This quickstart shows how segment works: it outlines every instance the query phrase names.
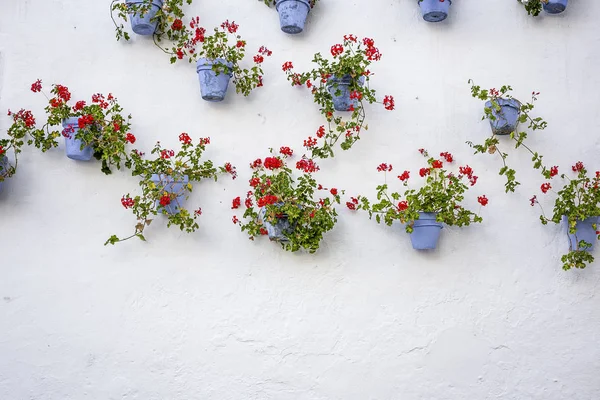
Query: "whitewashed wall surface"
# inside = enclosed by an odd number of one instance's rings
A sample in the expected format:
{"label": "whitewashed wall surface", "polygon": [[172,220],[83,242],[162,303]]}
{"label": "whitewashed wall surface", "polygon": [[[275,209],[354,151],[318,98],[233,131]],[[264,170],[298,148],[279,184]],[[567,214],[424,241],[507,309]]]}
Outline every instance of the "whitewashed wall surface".
{"label": "whitewashed wall surface", "polygon": [[[546,208],[552,208],[551,198],[539,194],[540,178],[525,152],[509,151],[522,183],[515,193],[505,194],[496,158],[474,154],[464,142],[482,140],[491,130],[481,118],[482,102],[470,98],[469,78],[486,88],[512,84],[515,97],[527,99],[533,90],[541,92],[535,111],[549,122],[548,130],[529,139],[550,164],[566,168],[580,160],[593,171],[599,169],[600,39],[598,0],[572,0],[563,15],[530,17],[515,0],[454,0],[448,19],[438,24],[424,22],[415,0],[323,0],[310,15],[304,33],[293,36],[280,31],[277,13],[255,0],[196,1],[185,9],[188,18],[197,14],[209,30],[226,19],[235,20],[250,49],[267,45],[274,55],[265,61],[265,85],[244,99],[231,89],[224,103],[211,103],[201,100],[195,67],[184,63],[173,65],[147,38],[135,36],[130,43],[116,42],[107,0],[1,0],[0,11],[0,130],[5,134],[12,121],[5,111],[28,107],[42,122],[45,100],[28,89],[36,79],[69,86],[74,98],[88,99],[93,92],[114,93],[132,118],[137,147],[148,152],[157,140],[167,146],[177,146],[179,133],[212,138],[206,155],[217,162],[230,161],[238,167],[239,178],[200,183],[188,202],[203,207],[199,231],[189,235],[156,222],[147,229],[147,242],[136,240],[104,247],[108,235],[129,233],[135,218],[120,205],[121,195],[138,190],[138,179],[123,171],[105,177],[97,163],[67,160],[62,146],[44,154],[30,147],[21,154],[18,173],[6,183],[0,198],[0,400],[126,399],[130,400],[243,399],[407,399],[465,400],[486,399],[600,400],[600,261],[583,270],[561,271],[560,255],[569,248],[564,226],[541,226],[538,209],[530,207],[528,199],[536,193]],[[339,221],[316,254],[286,252],[267,240],[250,241],[232,222],[231,198],[246,193],[250,160],[267,155],[267,147],[291,146],[300,153],[302,140],[313,133],[322,119],[308,91],[291,88],[280,66],[290,59],[301,72],[309,69],[314,52],[325,53],[347,33],[374,38],[384,58],[372,66],[371,88],[396,97],[396,111],[388,112],[378,105],[369,106],[369,129],[352,149],[322,162],[318,178],[324,184],[373,197],[382,177],[375,169],[383,161],[413,171],[423,163],[417,148],[451,152],[460,163],[472,165],[480,177],[474,194],[486,194],[491,201],[482,211],[484,223],[465,228],[445,228],[436,251],[415,252],[400,223],[390,228],[341,207]]]}

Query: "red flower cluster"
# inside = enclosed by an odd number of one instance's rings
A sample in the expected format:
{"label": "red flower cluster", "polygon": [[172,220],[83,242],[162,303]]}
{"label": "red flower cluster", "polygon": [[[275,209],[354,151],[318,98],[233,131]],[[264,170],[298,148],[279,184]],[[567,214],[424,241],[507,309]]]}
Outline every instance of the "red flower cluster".
{"label": "red flower cluster", "polygon": [[343,53],[344,49],[342,45],[341,44],[337,44],[331,47],[331,53],[334,58]]}
{"label": "red flower cluster", "polygon": [[202,211],[201,208],[198,208],[198,209],[194,211],[194,213],[197,217],[198,216],[202,215]]}
{"label": "red flower cluster", "polygon": [[310,137],[309,137],[305,140],[304,141],[303,146],[309,149],[317,145],[317,139]]}
{"label": "red flower cluster", "polygon": [[239,40],[238,40],[236,44],[237,49],[238,48],[241,48],[245,46],[245,41]]}
{"label": "red flower cluster", "polygon": [[132,198],[123,196],[121,200],[121,202],[125,209],[127,209],[133,207],[135,203],[133,199]]}
{"label": "red flower cluster", "polygon": [[238,197],[234,198],[232,202],[232,206],[231,209],[238,209],[240,207],[241,203],[241,199],[238,195]]}
{"label": "red flower cluster", "polygon": [[262,160],[260,159],[256,159],[255,161],[250,164],[250,167],[254,169],[259,168],[262,166]]}
{"label": "red flower cluster", "polygon": [[352,197],[351,198],[351,202],[346,202],[346,206],[351,210],[356,210],[356,204],[357,206],[359,202],[358,198]]}
{"label": "red flower cluster", "polygon": [[8,114],[8,116],[13,116],[13,121],[21,120],[25,123],[26,127],[30,128],[30,127],[34,126],[36,122],[34,117],[31,111],[22,109],[17,112],[18,113],[12,113],[9,109]]}
{"label": "red flower cluster", "polygon": [[424,177],[430,174],[430,172],[431,172],[429,168],[421,168],[419,172],[420,176],[423,177]]}
{"label": "red flower cluster", "polygon": [[373,61],[379,61],[381,58],[381,54],[378,49],[379,48],[374,47],[374,40],[369,38],[364,38],[363,41],[364,45],[368,47],[366,48],[365,52],[365,56],[366,54],[368,60]]}
{"label": "red flower cluster", "polygon": [[260,183],[260,179],[258,177],[254,177],[249,180],[249,184],[251,187],[255,187],[259,185]]}
{"label": "red flower cluster", "polygon": [[280,153],[283,155],[290,156],[290,158],[293,154],[293,150],[286,146],[280,148]]}
{"label": "red flower cluster", "polygon": [[184,132],[179,135],[179,140],[183,143],[187,145],[192,143],[192,139],[191,138],[188,134]]}
{"label": "red flower cluster", "polygon": [[200,138],[200,145],[203,146],[210,144],[210,137],[206,137],[208,138]]}
{"label": "red flower cluster", "polygon": [[280,159],[276,157],[266,157],[264,161],[264,167],[271,170],[277,169],[282,167],[284,162]]}
{"label": "red flower cluster", "polygon": [[73,106],[74,111],[79,111],[83,109],[85,107],[86,103],[85,101],[80,101],[76,102],[76,103],[74,107]]}
{"label": "red flower cluster", "polygon": [[88,114],[83,116],[78,119],[78,125],[80,129],[84,129],[88,126],[94,123],[94,118],[92,115]]}
{"label": "red flower cluster", "polygon": [[[108,108],[109,104],[109,103],[105,101],[104,97],[105,96],[99,93],[98,94],[94,94],[92,97],[92,102],[94,103],[98,103],[101,108],[104,109]],[[113,98],[111,94],[109,94],[109,100]]]}
{"label": "red flower cluster", "polygon": [[332,188],[330,191],[331,194],[335,196],[338,194],[338,190],[336,188]]}
{"label": "red flower cluster", "polygon": [[544,194],[548,192],[551,188],[551,184],[549,183],[543,183],[540,188],[541,190]]}
{"label": "red flower cluster", "polygon": [[393,96],[389,95],[385,95],[383,103],[386,110],[394,110],[395,106],[395,102]]}
{"label": "red flower cluster", "polygon": [[61,107],[63,103],[62,100],[61,100],[57,98],[52,98],[51,100],[50,98],[50,103],[51,107],[56,108]]}
{"label": "red flower cluster", "polygon": [[382,163],[377,167],[377,171],[380,172],[392,171],[393,168],[391,164]]}
{"label": "red flower cluster", "polygon": [[172,150],[168,150],[164,149],[166,150],[162,150],[160,156],[163,159],[168,159],[174,156],[175,154],[176,153]]}
{"label": "red flower cluster", "polygon": [[490,89],[489,92],[490,96],[495,97],[499,96],[500,94],[498,90],[494,88]]}
{"label": "red flower cluster", "polygon": [[230,174],[231,175],[233,180],[234,180],[237,178],[237,174],[236,167],[232,166],[232,164],[228,162],[226,162],[224,166],[226,172]]}
{"label": "red flower cluster", "polygon": [[230,24],[228,20],[227,20],[221,24],[221,28],[225,30],[226,28],[229,33],[236,33],[238,28],[239,28],[239,25],[235,24],[235,23],[233,20]]}
{"label": "red flower cluster", "polygon": [[175,20],[171,26],[171,29],[177,31],[182,30],[183,28],[183,23],[181,19],[175,19]]}
{"label": "red flower cluster", "polygon": [[160,199],[159,204],[164,207],[170,204],[171,202],[171,198],[169,194],[167,193],[165,193]]}
{"label": "red flower cluster", "polygon": [[320,126],[316,133],[316,135],[318,138],[322,138],[325,134],[325,128],[322,124],[322,126]]}
{"label": "red flower cluster", "polygon": [[405,171],[400,175],[399,174],[398,179],[402,181],[405,181],[409,179],[410,177],[410,173],[409,171]]}
{"label": "red flower cluster", "polygon": [[234,224],[238,224],[239,222],[239,218],[238,220],[237,216],[233,216],[232,221]]}
{"label": "red flower cluster", "polygon": [[470,181],[471,186],[473,186],[476,184],[478,177],[473,174],[473,169],[469,166],[467,165],[463,167],[459,167],[459,173],[462,175],[467,176]]}
{"label": "red flower cluster", "polygon": [[134,144],[136,140],[135,136],[132,134],[127,132],[125,140],[131,144]]}
{"label": "red flower cluster", "polygon": [[39,79],[31,85],[31,91],[35,93],[38,92],[40,92],[42,89],[42,81]]}
{"label": "red flower cluster", "polygon": [[402,201],[400,202],[399,202],[397,207],[399,211],[406,211],[404,210],[408,209],[408,205],[407,201]]}
{"label": "red flower cluster", "polygon": [[356,43],[357,41],[357,37],[351,34],[347,35],[344,35],[344,41],[347,42],[352,42]]}
{"label": "red flower cluster", "polygon": [[306,173],[313,173],[319,170],[319,168],[317,164],[311,159],[302,158],[304,159],[300,160],[296,163],[296,169],[301,170]]}
{"label": "red flower cluster", "polygon": [[278,200],[277,196],[273,195],[268,195],[258,199],[257,204],[258,207],[263,207],[267,205],[268,204],[273,204],[277,202]]}
{"label": "red flower cluster", "polygon": [[478,201],[482,206],[486,206],[487,205],[489,201],[487,197],[484,195],[478,197]]}
{"label": "red flower cluster", "polygon": [[6,152],[5,151],[3,147],[4,146],[0,146],[0,155],[2,155]]}
{"label": "red flower cluster", "polygon": [[66,102],[68,102],[71,98],[71,93],[70,93],[68,88],[64,86],[60,85],[56,85],[56,89],[60,98]]}
{"label": "red flower cluster", "polygon": [[352,99],[361,100],[363,96],[361,92],[356,91],[352,91],[350,94],[350,99]]}
{"label": "red flower cluster", "polygon": [[439,154],[442,157],[449,163],[453,162],[453,157],[451,153],[447,152],[443,152]]}
{"label": "red flower cluster", "polygon": [[434,160],[432,163],[432,167],[435,169],[439,169],[443,167],[443,163],[442,162],[438,160]]}
{"label": "red flower cluster", "polygon": [[550,168],[550,177],[553,177],[557,175],[558,173],[558,166],[554,166]]}
{"label": "red flower cluster", "polygon": [[283,71],[287,71],[293,69],[293,65],[292,62],[288,61],[283,64],[282,69]]}
{"label": "red flower cluster", "polygon": [[583,163],[580,161],[573,166],[572,167],[573,172],[577,172],[581,171],[584,167]]}

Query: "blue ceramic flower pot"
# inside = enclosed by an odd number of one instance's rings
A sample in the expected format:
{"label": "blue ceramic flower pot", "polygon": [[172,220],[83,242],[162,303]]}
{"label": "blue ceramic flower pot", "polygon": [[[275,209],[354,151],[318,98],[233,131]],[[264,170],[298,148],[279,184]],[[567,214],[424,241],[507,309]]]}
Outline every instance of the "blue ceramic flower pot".
{"label": "blue ceramic flower pot", "polygon": [[262,207],[259,213],[261,219],[267,231],[268,236],[270,240],[282,243],[289,242],[289,240],[286,236],[285,233],[289,234],[293,231],[293,227],[288,220],[287,216],[283,215],[281,218],[277,218],[277,222],[273,224],[267,221],[266,216],[266,207]]}
{"label": "blue ceramic flower pot", "polygon": [[495,118],[494,120],[490,119],[490,125],[494,134],[499,135],[509,135],[517,129],[520,113],[520,102],[514,99],[503,99],[499,98],[496,101],[500,107],[499,111],[493,108],[491,100],[485,103],[485,107],[491,109],[492,114]]}
{"label": "blue ceramic flower pot", "polygon": [[276,8],[279,14],[280,20],[280,26],[282,31],[289,34],[297,34],[303,31],[307,17],[310,11],[310,4],[309,0],[276,0]]}
{"label": "blue ceramic flower pot", "polygon": [[2,190],[5,182],[7,178],[6,177],[8,171],[9,165],[8,159],[5,155],[0,158],[0,193]]}
{"label": "blue ceramic flower pot", "polygon": [[[332,95],[335,111],[350,111],[352,105],[355,109],[358,105],[358,100],[349,98],[352,90],[351,85],[353,78],[349,75],[344,75],[341,79],[335,76],[330,77],[327,84],[329,93]],[[364,85],[365,78],[362,75],[357,82],[360,86]]]}
{"label": "blue ceramic flower pot", "polygon": [[551,14],[557,14],[561,13],[566,9],[568,2],[568,0],[549,0],[547,4],[543,4],[543,10]]}
{"label": "blue ceramic flower pot", "polygon": [[[132,28],[135,33],[139,35],[153,35],[156,30],[158,23],[158,19],[153,19],[158,11],[163,7],[163,0],[151,0],[149,7],[143,14],[130,12],[129,16]],[[145,3],[140,0],[126,0],[127,5],[142,5]]]}
{"label": "blue ceramic flower pot", "polygon": [[[199,76],[201,95],[204,100],[212,102],[221,102],[225,97],[230,79],[232,75],[232,64],[223,59],[210,60],[206,58],[200,58],[197,62],[197,72]],[[213,65],[218,64],[217,71],[213,70]]]}
{"label": "blue ceramic flower pot", "polygon": [[576,233],[572,234],[568,232],[569,227],[567,217],[563,215],[563,222],[566,226],[569,239],[570,243],[570,250],[578,250],[578,242],[584,241],[591,244],[591,246],[585,249],[579,249],[589,251],[593,250],[594,245],[597,240],[597,235],[593,225],[598,223],[598,217],[591,217],[586,219],[582,221],[578,220],[576,226]]}
{"label": "blue ceramic flower pot", "polygon": [[413,231],[410,235],[413,249],[420,250],[435,249],[443,226],[442,224],[436,221],[436,217],[437,213],[428,213],[420,212],[419,215],[420,215],[419,219],[414,221]]}
{"label": "blue ceramic flower pot", "polygon": [[156,205],[157,209],[164,209],[168,214],[173,215],[179,213],[179,208],[183,206],[185,200],[188,192],[187,186],[189,182],[188,176],[184,176],[181,181],[174,181],[173,178],[167,175],[163,175],[153,174],[151,180],[156,186],[171,194],[175,194],[178,196],[170,201],[172,202],[165,206],[161,206],[159,201],[156,201]]}
{"label": "blue ceramic flower pot", "polygon": [[63,135],[65,138],[65,149],[67,157],[74,160],[83,161],[88,161],[92,158],[93,152],[93,148],[90,146],[84,146],[81,140],[74,137],[79,130],[78,119],[77,117],[72,117],[62,121],[63,128],[67,131],[63,131]]}
{"label": "blue ceramic flower pot", "polygon": [[451,4],[451,0],[417,0],[422,12],[423,19],[428,22],[439,22],[444,20],[448,17],[449,9]]}

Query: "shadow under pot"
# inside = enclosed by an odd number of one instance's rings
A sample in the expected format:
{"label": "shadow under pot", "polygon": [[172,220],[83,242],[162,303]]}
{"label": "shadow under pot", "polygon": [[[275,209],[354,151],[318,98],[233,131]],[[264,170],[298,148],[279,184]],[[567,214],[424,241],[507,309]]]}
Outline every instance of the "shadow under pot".
{"label": "shadow under pot", "polygon": [[290,34],[297,34],[303,32],[306,20],[311,8],[309,0],[276,0],[276,8],[278,12],[280,20],[280,27],[283,32]]}
{"label": "shadow under pot", "polygon": [[63,129],[63,135],[65,139],[65,151],[68,158],[80,161],[89,161],[93,155],[93,150],[92,146],[85,146],[82,140],[74,138],[79,130],[78,117],[71,117],[62,121]]}
{"label": "shadow under pot", "polygon": [[543,6],[544,11],[550,14],[557,14],[562,13],[566,9],[568,2],[568,0],[549,0],[548,3],[544,3]]}
{"label": "shadow under pot", "polygon": [[155,17],[157,13],[163,6],[163,0],[151,0],[146,2],[139,0],[126,0],[127,7],[136,6],[142,7],[137,12],[129,11],[129,17],[132,29],[137,34],[146,36],[154,34],[158,25],[158,21]]}
{"label": "shadow under pot", "polygon": [[493,133],[497,135],[508,135],[516,131],[519,120],[521,103],[515,99],[505,99],[499,98],[494,101],[500,106],[500,111],[493,107],[491,100],[485,103],[485,107],[491,109],[491,113],[495,118],[494,120],[489,119]]}
{"label": "shadow under pot", "polygon": [[185,201],[188,191],[187,185],[189,184],[189,176],[184,176],[179,180],[174,180],[170,175],[156,174],[152,174],[151,181],[164,192],[167,192],[170,196],[170,203],[163,205],[159,199],[155,203],[157,208],[162,208],[170,215],[178,214]]}
{"label": "shadow under pot", "polygon": [[[275,216],[277,222],[272,223],[267,220],[266,214],[267,210],[266,207],[262,207],[259,213],[259,215],[267,231],[268,236],[270,240],[281,243],[286,243],[290,241],[286,235],[287,233],[288,237],[294,230],[294,226],[289,222],[287,214],[279,214]],[[275,205],[277,206],[282,207],[282,203],[281,205]]]}
{"label": "shadow under pot", "polygon": [[417,0],[422,12],[423,19],[428,22],[440,22],[446,19],[448,15],[450,6],[452,2],[449,0]]}
{"label": "shadow under pot", "polygon": [[[352,78],[348,73],[341,78],[334,75],[329,78],[327,85],[328,90],[332,97],[335,111],[352,111],[351,105],[355,110],[358,106],[358,99],[351,99],[352,85],[353,81],[357,78]],[[363,87],[365,79],[363,75],[358,78],[358,85]]]}
{"label": "shadow under pot", "polygon": [[581,248],[578,250],[592,251],[595,243],[598,239],[594,225],[598,223],[598,217],[590,217],[583,220],[577,220],[576,225],[576,233],[574,234],[569,233],[569,226],[567,217],[563,215],[563,222],[566,226],[570,244],[570,250],[574,251],[578,249],[578,245],[582,240],[590,244],[590,247],[585,248]]}
{"label": "shadow under pot", "polygon": [[441,231],[443,227],[442,223],[436,221],[437,213],[431,213],[419,212],[419,218],[413,222],[413,231],[410,236],[413,249],[420,250],[424,250],[435,249],[437,245]]}
{"label": "shadow under pot", "polygon": [[200,58],[197,62],[197,72],[199,77],[200,87],[202,99],[212,102],[221,102],[225,97],[230,79],[233,71],[233,64],[223,59],[219,58],[214,60],[210,60],[206,58]]}

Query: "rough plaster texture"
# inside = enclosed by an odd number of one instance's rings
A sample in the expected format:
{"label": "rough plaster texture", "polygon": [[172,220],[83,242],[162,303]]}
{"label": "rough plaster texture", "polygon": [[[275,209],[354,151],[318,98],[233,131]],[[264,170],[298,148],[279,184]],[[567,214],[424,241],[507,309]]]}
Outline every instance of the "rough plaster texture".
{"label": "rough plaster texture", "polygon": [[[230,91],[224,104],[201,101],[194,65],[172,65],[148,40],[136,37],[130,45],[115,42],[106,0],[5,0],[0,2],[0,108],[29,107],[39,115],[45,103],[27,89],[36,78],[68,85],[76,98],[112,91],[133,116],[139,148],[148,150],[156,140],[175,145],[179,132],[213,138],[208,157],[238,164],[240,179],[202,183],[189,202],[203,207],[200,231],[189,236],[155,222],[147,233],[148,243],[132,242],[109,248],[101,245],[111,233],[127,234],[135,221],[120,205],[120,195],[137,189],[137,180],[122,172],[105,178],[97,164],[68,161],[61,148],[44,154],[26,148],[19,171],[0,196],[0,400],[127,399],[131,400],[242,399],[440,399],[499,399],[594,400],[600,399],[600,309],[596,295],[600,284],[600,262],[582,271],[562,272],[558,259],[568,246],[562,227],[542,226],[527,200],[541,184],[524,153],[509,151],[523,184],[515,194],[505,195],[494,158],[472,155],[464,141],[481,139],[490,129],[480,118],[482,103],[470,98],[468,78],[488,87],[511,83],[517,96],[525,99],[534,88],[542,93],[537,110],[549,121],[549,129],[530,141],[551,163],[567,167],[579,159],[598,170],[600,82],[598,73],[600,36],[597,23],[600,1],[573,0],[564,16],[529,18],[514,0],[466,0],[454,2],[448,20],[436,25],[423,22],[415,1],[324,0],[311,14],[304,34],[294,38],[279,31],[277,13],[252,0],[196,1],[187,14],[198,15],[209,28],[228,18],[237,21],[251,49],[265,44],[275,52],[266,66],[265,87],[245,99]],[[346,33],[374,37],[385,57],[374,70],[373,88],[396,95],[397,111],[390,113],[377,106],[369,110],[370,130],[354,149],[322,163],[321,182],[355,193],[373,194],[382,177],[374,169],[379,162],[390,162],[398,169],[416,169],[421,161],[416,148],[450,152],[476,169],[481,179],[474,194],[486,193],[490,199],[482,225],[464,229],[444,229],[439,248],[431,253],[416,253],[399,225],[389,229],[345,210],[316,255],[285,253],[267,240],[251,242],[231,222],[230,199],[246,192],[247,163],[270,147],[299,146],[322,122],[307,92],[290,88],[279,66],[291,59],[300,70],[307,69],[315,51],[325,52]],[[11,121],[2,112],[0,126],[4,132]]]}

